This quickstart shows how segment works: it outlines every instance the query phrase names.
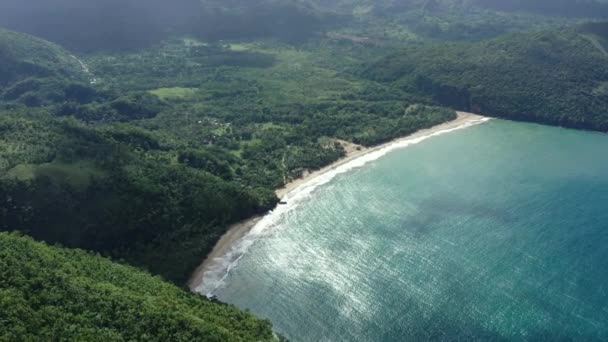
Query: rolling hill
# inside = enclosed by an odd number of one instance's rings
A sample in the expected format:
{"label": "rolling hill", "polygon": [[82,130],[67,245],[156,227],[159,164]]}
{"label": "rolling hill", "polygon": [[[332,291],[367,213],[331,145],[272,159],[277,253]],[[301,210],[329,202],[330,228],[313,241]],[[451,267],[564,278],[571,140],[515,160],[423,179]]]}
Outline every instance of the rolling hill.
{"label": "rolling hill", "polygon": [[81,65],[78,60],[60,46],[26,34],[9,31],[0,28],[0,88],[15,82],[23,80],[29,77],[63,77],[76,80],[83,80],[86,76]]}
{"label": "rolling hill", "polygon": [[0,233],[0,323],[0,340],[7,341],[212,341],[276,341],[270,322],[258,319],[232,306],[212,302],[200,296],[188,293],[155,277],[131,267],[117,264],[96,255],[80,250],[72,250],[49,246],[15,234]]}
{"label": "rolling hill", "polygon": [[[0,231],[18,230],[39,240],[92,251],[140,267],[180,286],[231,224],[272,209],[278,200],[273,190],[308,171],[327,165],[345,155],[340,139],[370,147],[456,117],[449,107],[500,117],[608,132],[608,25],[596,22],[573,27],[561,25],[603,12],[564,15],[571,7],[542,16],[536,7],[513,1],[510,9],[489,0],[178,0],[108,0],[83,2],[79,0],[7,0],[0,2],[0,25],[43,37],[56,43],[0,28]],[[17,235],[0,233],[0,340],[47,340],[58,337],[81,340],[172,340],[177,336],[183,340],[237,341],[274,339],[269,324],[231,307],[196,297],[132,267],[123,266],[87,252],[51,247]],[[65,49],[77,50],[101,82],[91,84],[86,65]],[[594,2],[574,2],[572,6],[603,6]]]}
{"label": "rolling hill", "polygon": [[364,74],[373,79],[390,83],[407,91],[427,96],[438,103],[460,109],[511,119],[532,121],[578,128],[608,131],[608,55],[603,44],[605,25],[596,24],[577,27],[512,34],[492,40],[473,44],[442,44],[407,49],[383,59],[366,70]]}

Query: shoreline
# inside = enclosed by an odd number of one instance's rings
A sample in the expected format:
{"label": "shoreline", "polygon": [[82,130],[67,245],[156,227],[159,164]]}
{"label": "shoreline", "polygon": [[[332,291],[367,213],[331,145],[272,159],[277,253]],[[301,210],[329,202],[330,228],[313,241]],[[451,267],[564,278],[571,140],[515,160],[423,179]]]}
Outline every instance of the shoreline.
{"label": "shoreline", "polygon": [[419,130],[409,135],[394,139],[386,143],[372,147],[367,148],[359,145],[349,144],[352,146],[357,146],[361,148],[360,150],[354,149],[347,152],[346,156],[340,159],[335,162],[320,169],[309,173],[302,177],[291,181],[281,188],[274,190],[278,198],[282,200],[289,193],[313,179],[337,168],[342,165],[376,151],[381,150],[389,146],[400,142],[418,138],[440,131],[452,129],[462,125],[468,122],[482,119],[487,117],[471,113],[457,111],[457,118],[453,120],[425,129]]}
{"label": "shoreline", "polygon": [[197,269],[193,273],[187,283],[187,287],[193,292],[202,284],[203,276],[205,272],[209,271],[215,259],[220,258],[225,255],[231,248],[233,244],[234,244],[248,234],[251,230],[264,216],[255,216],[232,225],[228,229],[217,242],[211,252]]}
{"label": "shoreline", "polygon": [[[345,148],[346,156],[329,165],[320,169],[306,174],[302,177],[294,180],[288,183],[283,187],[275,190],[277,196],[281,201],[289,194],[299,188],[316,178],[336,169],[341,166],[369,154],[386,148],[397,143],[411,140],[427,136],[438,132],[457,128],[465,124],[474,122],[486,118],[483,116],[465,112],[457,112],[457,118],[453,120],[425,129],[420,130],[406,136],[395,139],[383,144],[368,148],[346,142],[341,142]],[[194,271],[187,284],[188,288],[193,292],[197,292],[197,289],[202,287],[205,273],[212,271],[215,260],[227,255],[231,250],[235,243],[242,239],[262,220],[263,216],[256,216],[251,218],[230,226],[226,233],[219,240],[214,247],[212,251],[205,259],[199,267]]]}

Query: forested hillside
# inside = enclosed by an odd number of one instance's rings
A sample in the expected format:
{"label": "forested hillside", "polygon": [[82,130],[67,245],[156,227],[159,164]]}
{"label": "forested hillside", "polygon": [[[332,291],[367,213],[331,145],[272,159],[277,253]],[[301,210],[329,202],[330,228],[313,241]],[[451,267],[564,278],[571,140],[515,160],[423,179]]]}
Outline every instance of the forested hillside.
{"label": "forested hillside", "polygon": [[275,341],[270,322],[258,319],[231,306],[212,302],[197,295],[191,294],[132,267],[117,264],[88,252],[51,247],[20,235],[0,233],[0,323],[0,340],[5,341],[183,341]]}
{"label": "forested hillside", "polygon": [[[279,200],[273,191],[287,182],[338,160],[346,153],[342,140],[371,147],[457,117],[454,108],[495,116],[608,131],[608,26],[600,22],[578,23],[603,16],[605,3],[572,2],[546,13],[546,1],[500,3],[488,0],[182,0],[174,1],[152,0],[5,0],[0,2],[0,26],[23,33],[0,29],[0,231],[18,231],[49,243],[89,250],[151,272],[181,286],[231,224],[272,209]],[[24,327],[16,326],[21,316],[0,317],[0,322],[11,321],[17,334],[6,339],[44,339],[53,332],[41,329],[36,336],[26,329],[48,326],[45,316],[82,328],[74,332],[84,339],[93,335],[133,339],[127,327],[133,324],[133,331],[167,318],[167,329],[184,326],[184,341],[206,328],[220,340],[270,339],[268,325],[226,306],[214,306],[139,272],[84,253],[46,247],[25,238],[0,234],[1,287],[0,314],[22,315]],[[129,300],[118,312],[128,317],[113,324],[83,311],[71,296],[106,314],[118,306],[97,308],[99,292],[112,297],[112,303]],[[150,316],[133,317],[126,312],[131,308],[147,308]],[[152,295],[155,291],[177,303],[175,309]],[[137,287],[152,298],[149,303],[136,296]],[[68,289],[54,285],[68,278],[75,278]],[[121,284],[117,279],[128,273],[137,278]],[[173,311],[186,312],[183,316],[171,316]],[[206,326],[200,316],[215,322]],[[41,297],[27,297],[28,290]],[[63,308],[55,305],[66,297]]]}
{"label": "forested hillside", "polygon": [[423,44],[435,41],[477,41],[496,37],[507,33],[566,24],[574,24],[582,18],[604,18],[608,15],[606,3],[590,1],[516,0],[501,1],[487,0],[308,0],[319,8],[349,16],[351,20],[342,27],[342,31],[359,36],[364,36],[384,43],[391,42],[405,42]]}
{"label": "forested hillside", "polygon": [[337,72],[319,62],[323,57],[291,49],[248,45],[236,46],[206,43],[189,38],[169,41],[162,46],[133,53],[96,54],[83,57],[83,61],[96,83],[74,81],[63,77],[36,77],[21,75],[22,80],[1,87],[0,135],[0,230],[18,229],[38,239],[96,251],[147,269],[181,285],[210,250],[229,224],[269,210],[278,202],[273,190],[307,170],[320,168],[340,158],[345,153],[335,137],[371,146],[454,117],[453,111],[422,105],[406,100],[399,91],[349,76],[337,76]]}
{"label": "forested hillside", "polygon": [[[59,46],[25,35],[2,30],[0,42],[8,75],[0,86],[2,141],[0,152],[0,186],[3,191],[2,230],[20,229],[46,241],[95,250],[133,263],[181,284],[231,223],[270,209],[278,201],[272,191],[307,170],[317,169],[340,158],[345,153],[335,138],[372,146],[455,117],[454,111],[433,107],[437,104],[499,116],[586,128],[605,130],[605,106],[606,58],[603,38],[604,26],[592,23],[577,29],[547,29],[533,33],[520,33],[478,43],[433,44],[439,35],[422,46],[412,46],[365,69],[361,67],[402,46],[399,33],[380,41],[349,35],[356,22],[343,23],[343,28],[294,47],[284,40],[228,41],[204,40],[191,35],[164,39],[179,23],[152,19],[148,22],[160,25],[164,32],[153,46],[143,48],[137,44],[124,51],[79,54],[79,60]],[[461,10],[468,8],[482,19],[489,15],[466,2],[402,2],[345,2],[277,3],[265,1],[269,15],[291,8],[286,25],[302,12],[321,18],[320,13],[333,13],[342,19],[351,15],[371,24],[366,31],[375,35],[379,23],[373,18],[392,18],[384,11],[414,15],[422,10],[425,17],[449,31],[464,32],[444,23],[462,21]],[[264,9],[236,0],[230,3],[207,2],[203,9],[220,17]],[[169,11],[166,2],[149,2],[150,13],[168,10],[163,20],[185,17],[175,11],[186,11],[194,2]],[[19,4],[11,9],[61,16],[41,3],[39,8]],[[92,11],[99,6],[119,6],[111,1],[78,7],[78,11]],[[56,10],[60,12],[74,7],[66,0]],[[46,33],[69,39],[69,35],[51,29]],[[513,15],[507,22],[510,28],[522,18]],[[141,9],[141,1],[124,8]],[[97,36],[90,41],[105,43],[105,38]],[[261,30],[263,36],[275,36],[274,32]],[[268,16],[263,25],[277,21]],[[131,35],[140,31],[126,27]],[[390,19],[391,25],[406,27]]]}
{"label": "forested hillside", "polygon": [[474,2],[480,6],[495,9],[506,11],[520,11],[536,13],[546,15],[556,15],[572,17],[584,17],[605,18],[608,14],[608,2],[597,0],[513,0],[509,1],[499,0],[475,0]]}
{"label": "forested hillside", "polygon": [[408,49],[382,60],[364,73],[374,79],[390,82],[406,91],[428,96],[438,103],[456,108],[472,111],[488,115],[520,120],[527,120],[579,128],[608,131],[608,94],[606,90],[608,83],[608,54],[602,42],[603,24],[569,29],[562,29],[510,35],[493,40],[476,44],[447,44]]}
{"label": "forested hillside", "polygon": [[20,81],[28,77],[46,77],[67,78],[79,80],[84,80],[85,75],[77,59],[57,45],[48,42],[28,35],[5,30],[0,27],[0,87],[6,86],[15,82]]}
{"label": "forested hillside", "polygon": [[[2,146],[0,154],[1,168],[0,189],[2,210],[0,220],[2,230],[19,229],[39,239],[72,247],[86,248],[124,259],[179,283],[183,281],[224,231],[226,225],[270,209],[276,202],[271,189],[256,189],[225,180],[209,173],[204,168],[218,168],[218,172],[232,172],[220,152],[204,152],[196,149],[178,148],[164,142],[161,136],[133,127],[122,125],[96,129],[72,120],[52,119],[43,114],[31,116],[23,112],[13,111],[0,115],[0,126]],[[200,166],[189,167],[186,163],[206,163]],[[171,158],[184,159],[183,164]]]}

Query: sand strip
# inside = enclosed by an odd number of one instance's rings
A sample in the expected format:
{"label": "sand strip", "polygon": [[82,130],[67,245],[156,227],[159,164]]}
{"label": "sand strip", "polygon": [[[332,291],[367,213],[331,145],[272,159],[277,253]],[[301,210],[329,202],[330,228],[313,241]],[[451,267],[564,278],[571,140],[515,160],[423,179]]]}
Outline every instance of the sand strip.
{"label": "sand strip", "polygon": [[230,226],[228,230],[215,245],[212,251],[195,271],[188,282],[187,286],[193,291],[199,286],[203,278],[204,273],[208,270],[213,263],[215,259],[222,257],[229,251],[232,245],[244,237],[262,218],[262,216],[256,216],[251,218]]}
{"label": "sand strip", "polygon": [[323,168],[308,174],[301,178],[291,181],[282,188],[276,190],[277,197],[281,199],[286,195],[300,186],[317,177],[353,160],[375,151],[380,150],[386,147],[401,141],[413,139],[431,134],[433,133],[458,127],[468,122],[483,119],[484,117],[479,115],[463,112],[457,112],[458,116],[456,119],[427,129],[420,130],[410,135],[396,139],[387,143],[376,146],[370,148],[360,147],[360,150],[346,148],[347,153],[345,157]]}

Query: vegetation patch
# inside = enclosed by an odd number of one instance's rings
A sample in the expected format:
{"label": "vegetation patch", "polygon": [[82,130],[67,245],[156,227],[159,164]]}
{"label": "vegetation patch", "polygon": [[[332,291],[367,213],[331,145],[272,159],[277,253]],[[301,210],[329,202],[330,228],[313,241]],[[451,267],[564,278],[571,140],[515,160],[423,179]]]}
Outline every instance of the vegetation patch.
{"label": "vegetation patch", "polygon": [[604,81],[606,82],[600,82],[600,84],[594,89],[593,90],[593,95],[598,96],[608,96],[608,81]]}
{"label": "vegetation patch", "polygon": [[454,108],[496,116],[593,130],[608,131],[608,98],[603,93],[603,84],[608,81],[608,58],[601,49],[580,34],[577,29],[568,28],[508,35],[497,39],[475,44],[446,44],[417,48],[410,48],[384,59],[367,70],[365,74],[372,79],[390,82],[408,92],[429,96],[434,102]]}
{"label": "vegetation patch", "polygon": [[42,178],[47,179],[59,185],[67,186],[77,190],[82,190],[89,186],[93,179],[100,179],[104,177],[105,173],[97,167],[92,162],[82,161],[75,163],[64,163],[58,162],[39,164],[22,164],[16,166],[5,174],[4,178],[27,182]]}
{"label": "vegetation patch", "polygon": [[5,87],[15,82],[31,77],[47,77],[51,76],[71,78],[77,80],[84,80],[86,75],[79,62],[78,59],[57,45],[29,35],[10,31],[0,28],[0,90]]}
{"label": "vegetation patch", "polygon": [[196,88],[170,87],[172,88],[161,88],[149,91],[153,94],[164,100],[185,100],[190,99],[196,96],[196,95],[199,90]]}
{"label": "vegetation patch", "polygon": [[189,293],[135,268],[118,264],[89,252],[52,247],[15,234],[0,233],[0,268],[2,272],[0,279],[0,340],[11,341],[42,341],[59,340],[82,341],[134,341],[138,340],[155,341],[275,341],[270,322],[258,319],[230,305],[214,303],[200,296]]}

